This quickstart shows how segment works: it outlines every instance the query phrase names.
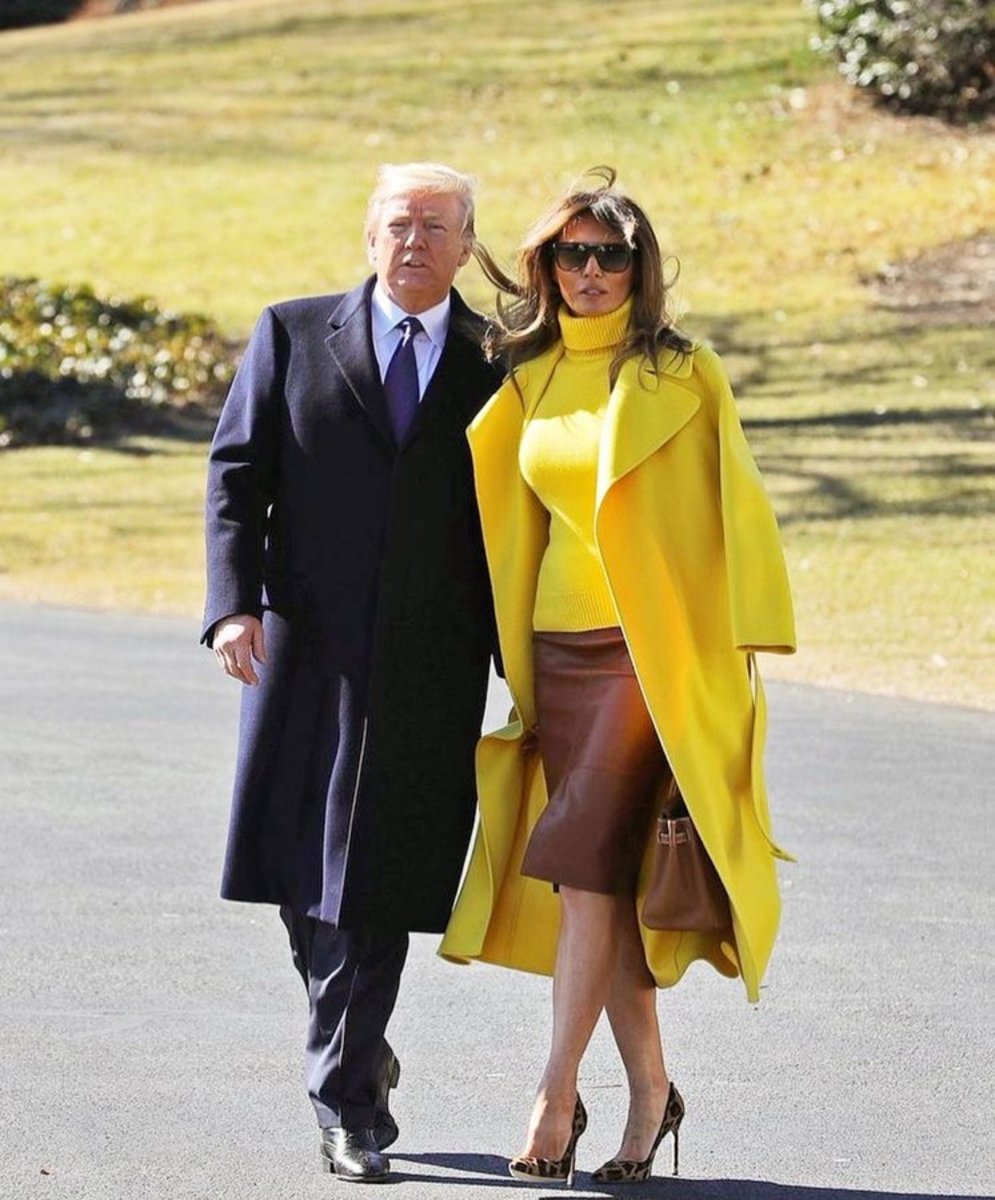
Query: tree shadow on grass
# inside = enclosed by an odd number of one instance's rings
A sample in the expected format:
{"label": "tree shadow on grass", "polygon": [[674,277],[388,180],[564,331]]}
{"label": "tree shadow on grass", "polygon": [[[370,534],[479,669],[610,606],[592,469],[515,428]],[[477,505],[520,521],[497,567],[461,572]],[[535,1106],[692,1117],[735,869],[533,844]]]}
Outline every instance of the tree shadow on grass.
{"label": "tree shadow on grass", "polygon": [[[966,407],[936,409],[856,410],[799,417],[750,418],[742,422],[764,471],[793,482],[792,495],[803,500],[798,509],[780,514],[782,527],[800,522],[896,516],[978,516],[990,507],[995,467],[995,453],[981,457],[974,446],[992,445],[994,419],[990,412]],[[797,435],[802,444],[795,451],[791,435]]]}
{"label": "tree shadow on grass", "polygon": [[877,428],[886,429],[902,426],[946,426],[959,437],[977,438],[986,440],[991,437],[992,413],[979,407],[962,406],[935,408],[881,408],[832,412],[804,416],[747,418],[743,423],[747,428],[759,431],[782,429],[823,429],[831,433],[849,432],[853,436],[862,436],[868,429]]}
{"label": "tree shadow on grass", "polygon": [[[695,323],[722,355],[735,355],[743,360],[734,378],[738,398],[803,398],[812,393],[842,393],[855,387],[868,388],[907,385],[913,372],[933,373],[944,368],[922,352],[926,336],[937,335],[970,343],[968,365],[973,379],[995,372],[995,343],[984,337],[979,308],[979,320],[963,320],[947,325],[918,322],[898,322],[892,317],[873,311],[858,329],[842,322],[824,332],[780,336],[768,313],[754,312],[698,317]],[[852,363],[845,351],[851,345],[860,360]],[[821,355],[816,359],[811,353],[817,346]]]}
{"label": "tree shadow on grass", "polygon": [[[778,506],[781,526],[891,517],[978,517],[990,508],[995,458],[985,447],[995,444],[995,411],[985,401],[980,381],[986,367],[995,367],[995,349],[980,327],[971,324],[939,330],[914,323],[899,323],[887,315],[869,314],[866,327],[848,328],[842,323],[819,338],[818,356],[810,353],[817,339],[801,334],[756,339],[772,327],[768,316],[755,312],[700,320],[721,353],[737,358],[732,371],[744,426],[764,471],[782,481],[783,501]],[[751,401],[764,401],[764,409],[754,416]]]}
{"label": "tree shadow on grass", "polygon": [[[818,466],[809,454],[763,453],[762,446],[758,454],[766,473],[795,482],[791,509],[777,512],[782,529],[799,524],[823,524],[843,520],[877,520],[892,517],[978,517],[990,511],[995,462],[983,463],[955,451],[921,457],[903,476],[890,461],[875,469],[872,486],[868,486],[869,464],[866,456],[820,453]],[[908,474],[933,484],[929,494],[911,497],[901,485]]]}

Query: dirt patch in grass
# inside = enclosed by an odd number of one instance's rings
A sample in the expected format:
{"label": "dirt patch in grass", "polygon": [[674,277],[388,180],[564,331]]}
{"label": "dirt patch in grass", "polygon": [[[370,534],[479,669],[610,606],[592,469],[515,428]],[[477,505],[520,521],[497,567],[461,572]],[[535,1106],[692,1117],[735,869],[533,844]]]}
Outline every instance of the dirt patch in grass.
{"label": "dirt patch in grass", "polygon": [[888,265],[870,282],[877,304],[882,308],[913,315],[923,324],[988,326],[995,322],[995,233],[988,232],[969,239],[954,241],[934,248],[909,260]]}

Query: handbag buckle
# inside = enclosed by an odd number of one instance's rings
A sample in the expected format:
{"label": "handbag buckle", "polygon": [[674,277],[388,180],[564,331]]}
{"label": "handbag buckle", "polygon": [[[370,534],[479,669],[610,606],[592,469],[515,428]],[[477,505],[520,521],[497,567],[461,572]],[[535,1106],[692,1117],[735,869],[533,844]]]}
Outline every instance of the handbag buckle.
{"label": "handbag buckle", "polygon": [[687,843],[690,837],[686,824],[680,819],[672,819],[662,815],[658,819],[657,841],[663,845],[679,845]]}

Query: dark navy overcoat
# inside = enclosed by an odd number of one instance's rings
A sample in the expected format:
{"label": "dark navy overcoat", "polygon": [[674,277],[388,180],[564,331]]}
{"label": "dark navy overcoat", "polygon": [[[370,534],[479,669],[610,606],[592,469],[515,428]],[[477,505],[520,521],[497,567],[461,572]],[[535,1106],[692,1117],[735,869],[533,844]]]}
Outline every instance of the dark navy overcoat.
{"label": "dark navy overcoat", "polygon": [[226,401],[211,449],[207,498],[208,589],[203,640],[221,617],[236,613],[262,615],[268,659],[257,686],[243,688],[236,775],[222,890],[226,898],[283,904],[340,926],[443,931],[464,861],[475,810],[474,757],[496,636],[465,429],[499,381],[479,350],[482,322],[453,291],[448,339],[404,445],[395,447],[372,344],[368,282],[349,294],[281,302],[262,313]]}

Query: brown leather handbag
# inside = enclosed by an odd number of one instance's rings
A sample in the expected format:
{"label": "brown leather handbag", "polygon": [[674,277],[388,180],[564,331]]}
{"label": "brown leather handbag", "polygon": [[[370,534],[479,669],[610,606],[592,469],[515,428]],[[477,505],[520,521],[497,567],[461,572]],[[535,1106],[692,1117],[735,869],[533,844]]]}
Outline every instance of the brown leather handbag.
{"label": "brown leather handbag", "polygon": [[642,923],[652,929],[682,931],[714,931],[731,927],[731,914],[727,894],[687,811],[675,781],[671,779],[656,826],[650,884],[644,899],[641,917]]}

